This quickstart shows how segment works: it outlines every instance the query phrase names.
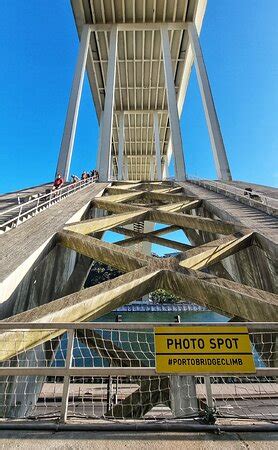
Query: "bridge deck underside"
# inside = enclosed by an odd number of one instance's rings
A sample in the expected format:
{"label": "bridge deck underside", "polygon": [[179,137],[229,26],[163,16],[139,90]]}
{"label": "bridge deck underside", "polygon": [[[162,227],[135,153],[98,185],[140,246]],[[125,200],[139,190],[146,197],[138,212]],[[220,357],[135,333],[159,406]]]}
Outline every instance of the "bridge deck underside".
{"label": "bridge deck underside", "polygon": [[[125,111],[124,123],[125,137],[124,151],[126,172],[128,172],[128,179],[151,180],[152,160],[155,154],[153,130],[153,111],[157,111],[159,115],[159,131],[161,147],[161,156],[165,157],[169,148],[170,132],[166,88],[165,83],[160,33],[159,29],[131,30],[119,31],[117,47],[117,55],[114,96],[114,110],[111,153],[113,160],[115,175],[118,166],[120,117],[118,113]],[[135,23],[154,25],[158,24],[194,22],[199,32],[205,12],[206,1],[200,0],[180,0],[171,2],[150,0],[141,0],[137,2],[122,2],[115,0],[103,0],[98,2],[71,0],[72,7],[78,33],[80,38],[83,24],[90,24],[98,26],[129,24]],[[107,76],[110,36],[110,31],[92,31],[87,64],[87,72],[94,102],[99,122],[104,109],[105,101],[108,89]],[[173,77],[180,111],[181,110],[193,61],[193,57],[190,48],[188,35],[183,29],[169,30],[171,56],[173,68]]]}

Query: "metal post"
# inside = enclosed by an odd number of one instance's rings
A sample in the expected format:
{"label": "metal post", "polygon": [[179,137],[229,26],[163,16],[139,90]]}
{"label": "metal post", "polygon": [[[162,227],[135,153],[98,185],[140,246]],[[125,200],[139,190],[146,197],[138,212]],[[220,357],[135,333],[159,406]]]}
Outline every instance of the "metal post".
{"label": "metal post", "polygon": [[100,131],[100,136],[98,152],[99,152],[99,177],[100,181],[107,181],[109,174],[109,163],[111,156],[112,131],[113,119],[114,91],[115,85],[116,63],[118,31],[117,26],[113,26],[110,33],[109,51],[107,72],[105,97],[104,110],[102,114],[102,125]]}
{"label": "metal post", "polygon": [[171,131],[171,138],[173,149],[175,161],[175,173],[177,181],[184,181],[186,177],[184,156],[183,154],[183,150],[181,133],[180,124],[177,106],[177,101],[175,89],[172,65],[171,53],[170,48],[169,38],[167,26],[163,26],[161,29],[161,41],[162,47],[163,59],[165,78],[165,84],[167,97],[169,118]]}
{"label": "metal post", "polygon": [[22,212],[22,210],[23,206],[21,205],[19,209],[18,216],[16,222],[16,227],[19,223]]}
{"label": "metal post", "polygon": [[66,181],[68,178],[76,130],[79,109],[83,85],[85,71],[88,52],[90,37],[90,28],[88,25],[84,25],[82,31],[80,44],[77,63],[74,77],[71,91],[67,113],[63,135],[59,156],[56,172],[56,176],[60,172],[62,176]]}
{"label": "metal post", "polygon": [[35,212],[37,213],[38,212],[39,202],[40,200],[38,196],[36,203],[36,208]]}
{"label": "metal post", "polygon": [[212,410],[214,406],[213,402],[212,391],[211,385],[210,378],[209,376],[204,376],[205,386],[206,391],[206,395],[207,407],[211,410]]}
{"label": "metal post", "polygon": [[123,163],[124,143],[124,113],[121,113],[119,117],[119,134],[118,153],[118,180],[122,180],[123,178]]}
{"label": "metal post", "polygon": [[115,380],[115,393],[113,398],[114,400],[114,404],[117,404],[118,402],[118,398],[119,382],[119,377],[117,376]]}
{"label": "metal post", "polygon": [[[63,387],[62,400],[61,411],[60,422],[61,422],[65,423],[67,418],[68,402],[69,393],[70,381],[70,376],[66,375],[65,377],[64,375]],[[68,369],[71,367],[72,356],[73,352],[74,335],[75,329],[71,329],[67,331],[67,352],[66,357],[65,368]]]}
{"label": "metal post", "polygon": [[231,174],[225,148],[221,131],[214,103],[210,85],[204,61],[196,27],[194,23],[188,23],[188,29],[189,39],[194,56],[194,60],[198,82],[206,118],[215,164],[218,178],[221,180],[232,180]]}
{"label": "metal post", "polygon": [[153,117],[154,137],[155,150],[156,164],[156,172],[157,180],[161,181],[162,177],[161,162],[161,156],[160,143],[159,130],[158,117],[158,113],[154,111]]}
{"label": "metal post", "polygon": [[113,380],[112,376],[109,376],[107,380],[107,411],[108,413],[113,404],[112,397],[113,399]]}

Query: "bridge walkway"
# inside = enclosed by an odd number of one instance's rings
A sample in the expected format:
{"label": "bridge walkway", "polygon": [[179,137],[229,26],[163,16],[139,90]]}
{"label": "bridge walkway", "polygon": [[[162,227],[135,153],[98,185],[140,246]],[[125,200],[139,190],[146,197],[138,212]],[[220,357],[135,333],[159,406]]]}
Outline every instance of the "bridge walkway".
{"label": "bridge walkway", "polygon": [[227,220],[247,227],[258,233],[272,243],[276,245],[278,244],[278,219],[275,217],[248,205],[243,204],[236,199],[236,196],[232,197],[228,197],[222,193],[216,192],[208,189],[208,188],[197,185],[192,181],[178,183],[187,193],[195,196],[203,200],[211,211],[223,220]]}
{"label": "bridge walkway", "polygon": [[48,245],[55,233],[63,227],[67,222],[80,220],[93,198],[101,193],[108,183],[95,183],[89,185],[67,197],[55,204],[50,208],[46,209],[23,223],[7,232],[0,235],[0,258],[1,262],[0,271],[0,303],[4,301],[11,293],[19,283],[38,257]]}

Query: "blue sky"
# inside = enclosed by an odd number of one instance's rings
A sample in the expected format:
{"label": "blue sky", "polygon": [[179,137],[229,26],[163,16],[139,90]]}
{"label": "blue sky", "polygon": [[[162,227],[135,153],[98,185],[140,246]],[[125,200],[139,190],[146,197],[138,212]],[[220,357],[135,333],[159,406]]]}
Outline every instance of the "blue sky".
{"label": "blue sky", "polygon": [[[0,73],[0,192],[6,192],[52,180],[55,170],[78,47],[78,40],[69,0],[1,0],[0,31],[0,53],[2,66]],[[278,69],[277,21],[278,13],[278,0],[209,0],[201,37],[202,46],[234,179],[242,179],[277,186],[278,176],[278,136],[277,131],[278,91],[277,87]],[[215,173],[207,130],[195,76],[193,71],[181,121],[188,174],[215,179]],[[95,166],[98,137],[98,127],[87,81],[85,79],[71,173],[78,173]]]}

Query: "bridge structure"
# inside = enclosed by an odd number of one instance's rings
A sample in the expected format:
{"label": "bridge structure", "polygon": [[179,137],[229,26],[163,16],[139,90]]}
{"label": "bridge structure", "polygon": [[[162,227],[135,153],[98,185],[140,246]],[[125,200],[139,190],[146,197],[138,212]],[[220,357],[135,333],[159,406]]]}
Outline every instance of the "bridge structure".
{"label": "bridge structure", "polygon": [[[51,412],[66,420],[70,398],[74,413],[96,418],[142,419],[155,410],[154,417],[163,417],[164,408],[170,418],[199,417],[201,410],[211,415],[220,401],[217,414],[233,399],[239,417],[277,420],[277,357],[278,353],[277,240],[277,190],[263,186],[233,181],[199,40],[206,0],[176,0],[172,2],[155,0],[130,1],[104,0],[71,0],[80,45],[56,171],[68,180],[73,149],[84,76],[87,72],[100,127],[98,153],[99,180],[93,178],[74,184],[69,183],[54,195],[47,185],[0,196],[0,247],[1,257],[0,280],[0,416],[4,418],[28,418]],[[177,301],[187,300],[224,316],[226,321],[245,323],[253,330],[252,342],[257,374],[240,380],[247,388],[236,397],[225,378],[206,377],[157,375],[154,368],[153,327],[145,322],[145,328],[152,328],[148,335],[139,325],[114,324],[88,325],[120,307],[159,290],[175,294]],[[193,63],[196,69],[217,175],[217,181],[193,179],[187,175],[180,124],[180,118]],[[95,261],[118,270],[118,276],[89,287],[85,284]],[[83,377],[83,383],[90,383],[91,394],[89,405],[81,388],[77,401],[82,400],[83,410],[75,409],[76,377]],[[173,249],[174,256],[160,259],[150,251],[152,243]],[[106,242],[105,235],[111,231],[118,236],[114,243]],[[107,385],[107,394],[94,394],[99,385]],[[169,177],[170,158],[174,158],[175,176]],[[183,232],[184,242],[178,241],[173,232]],[[55,394],[59,382],[62,386],[60,397]],[[94,366],[96,357],[101,358],[101,367]],[[113,376],[118,384],[113,396]],[[107,409],[100,408],[106,397]],[[52,395],[41,394],[52,388]],[[204,386],[206,394],[200,393],[200,386]],[[49,409],[49,397],[55,404]],[[261,405],[261,417],[257,410]]]}

